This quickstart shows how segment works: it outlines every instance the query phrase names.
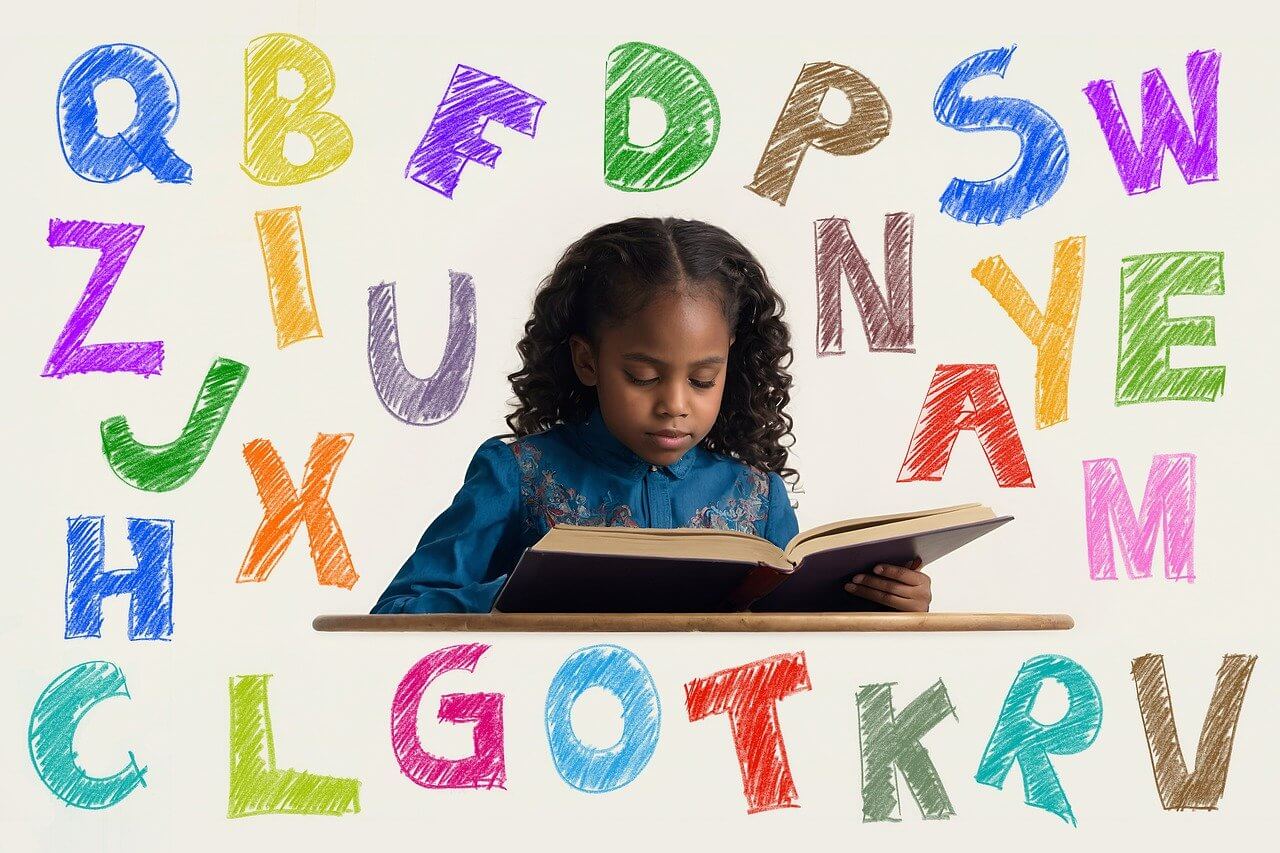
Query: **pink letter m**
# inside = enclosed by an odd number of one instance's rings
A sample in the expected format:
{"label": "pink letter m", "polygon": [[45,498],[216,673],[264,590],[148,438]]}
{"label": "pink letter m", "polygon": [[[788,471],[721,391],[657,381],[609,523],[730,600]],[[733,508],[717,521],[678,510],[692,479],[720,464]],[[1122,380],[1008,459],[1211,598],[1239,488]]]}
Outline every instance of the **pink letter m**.
{"label": "pink letter m", "polygon": [[1091,578],[1096,581],[1117,579],[1112,537],[1113,528],[1120,545],[1128,576],[1132,578],[1150,578],[1157,532],[1162,522],[1166,579],[1194,581],[1193,558],[1195,503],[1195,455],[1188,453],[1177,454],[1158,454],[1153,457],[1139,513],[1136,517],[1117,459],[1105,458],[1084,461],[1085,521]]}

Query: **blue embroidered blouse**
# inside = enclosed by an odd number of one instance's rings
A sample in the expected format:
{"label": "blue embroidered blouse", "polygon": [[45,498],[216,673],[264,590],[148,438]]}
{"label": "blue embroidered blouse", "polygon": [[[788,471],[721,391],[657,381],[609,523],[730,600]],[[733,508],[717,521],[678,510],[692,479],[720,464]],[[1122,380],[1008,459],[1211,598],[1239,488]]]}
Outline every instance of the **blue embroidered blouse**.
{"label": "blue embroidered blouse", "polygon": [[785,485],[777,473],[767,473],[696,445],[670,466],[652,466],[612,435],[597,408],[584,423],[565,424],[507,443],[497,437],[486,440],[476,451],[452,504],[427,527],[416,548],[374,606],[373,613],[487,612],[524,549],[538,541],[557,521],[580,525],[664,528],[699,527],[737,530],[761,536],[783,548],[799,530]]}

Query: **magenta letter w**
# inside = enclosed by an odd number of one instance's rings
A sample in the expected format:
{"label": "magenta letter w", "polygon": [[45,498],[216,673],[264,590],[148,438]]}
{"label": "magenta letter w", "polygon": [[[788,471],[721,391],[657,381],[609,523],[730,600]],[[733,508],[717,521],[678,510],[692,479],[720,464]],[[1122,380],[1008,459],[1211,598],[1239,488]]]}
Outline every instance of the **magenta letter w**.
{"label": "magenta letter w", "polygon": [[1189,53],[1186,62],[1186,74],[1194,131],[1190,129],[1159,69],[1148,70],[1142,75],[1141,88],[1142,135],[1140,149],[1110,80],[1091,81],[1083,90],[1094,110],[1126,191],[1130,196],[1160,188],[1162,162],[1167,147],[1188,184],[1218,180],[1217,135],[1217,96],[1221,55],[1214,50]]}

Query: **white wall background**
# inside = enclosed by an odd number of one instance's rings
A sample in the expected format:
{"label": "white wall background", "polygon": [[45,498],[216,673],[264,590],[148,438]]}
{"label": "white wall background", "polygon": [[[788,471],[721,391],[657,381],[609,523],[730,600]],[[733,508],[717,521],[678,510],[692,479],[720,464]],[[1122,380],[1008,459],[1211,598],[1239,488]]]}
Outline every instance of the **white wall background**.
{"label": "white wall background", "polygon": [[[810,844],[985,847],[1012,842],[1050,850],[1115,841],[1177,849],[1243,843],[1265,828],[1279,748],[1268,718],[1276,704],[1273,527],[1276,114],[1270,104],[1274,22],[1217,2],[1128,13],[1118,3],[985,5],[951,12],[909,4],[740,4],[474,5],[240,3],[35,5],[7,14],[5,52],[4,334],[6,591],[0,625],[0,845],[9,850],[356,849],[365,845],[683,849],[696,843],[748,849]],[[691,216],[722,224],[759,254],[786,299],[796,352],[794,397],[802,527],[852,515],[980,499],[1019,520],[936,567],[935,610],[1071,612],[1079,627],[1057,634],[604,636],[315,635],[315,613],[365,611],[454,492],[475,446],[501,430],[516,342],[534,287],[567,243],[598,223],[636,214]],[[169,64],[183,100],[170,143],[195,168],[192,186],[160,185],[143,172],[111,186],[84,182],[63,163],[53,116],[58,80],[83,50],[115,40],[142,44]],[[602,182],[603,68],[609,49],[630,39],[658,43],[694,61],[715,87],[724,121],[716,153],[694,178],[662,193],[619,193]],[[601,797],[578,793],[556,777],[541,726],[546,686],[565,655],[592,642],[621,642],[645,659],[662,693],[663,737],[647,770],[629,787]],[[1218,347],[1177,352],[1174,365],[1227,364],[1226,396],[1212,404],[1113,405],[1120,258],[1165,250],[1225,250],[1226,296],[1173,301],[1174,311],[1216,317]],[[298,187],[262,188],[241,173],[244,46],[258,34],[296,32],[324,49],[338,73],[331,107],[355,132],[355,154],[334,174]],[[1008,76],[971,83],[965,94],[1027,97],[1054,115],[1069,136],[1070,174],[1049,205],[997,228],[964,226],[938,213],[936,199],[953,175],[978,179],[1002,172],[1018,152],[1013,134],[960,134],[933,121],[932,95],[948,70],[973,52],[1017,43]],[[1086,753],[1056,761],[1080,827],[1024,805],[1016,769],[1001,793],[971,781],[1000,705],[1020,662],[1043,651],[1069,655],[1093,673],[1105,700],[1102,735]],[[1196,582],[1090,581],[1085,554],[1081,460],[1114,455],[1139,493],[1153,453],[1197,454]],[[1141,72],[1160,66],[1186,113],[1185,55],[1209,47],[1222,52],[1219,182],[1187,186],[1168,157],[1159,191],[1126,197],[1082,87],[1092,78],[1113,78],[1132,122]],[[443,754],[465,755],[470,733],[433,724],[441,692],[505,692],[507,791],[425,791],[399,775],[388,739],[389,700],[403,672],[424,653],[467,638],[493,643],[476,672],[441,678],[423,700],[424,743]],[[844,216],[880,278],[882,215],[915,213],[916,355],[868,353],[846,294],[846,356],[816,359],[812,221]],[[1184,745],[1191,751],[1223,653],[1261,654],[1243,710],[1225,799],[1216,814],[1161,812],[1128,672],[1132,657],[1165,653]],[[262,511],[240,447],[253,438],[271,439],[297,481],[316,432],[356,434],[330,497],[362,577],[352,592],[318,587],[301,533],[266,584],[233,583]],[[128,642],[124,600],[106,604],[102,639],[63,640],[67,516],[107,515],[109,565],[127,564],[126,516],[175,519],[175,631],[171,643]],[[682,684],[712,671],[795,649],[806,651],[814,690],[783,701],[780,713],[802,808],[748,816],[726,721],[687,722]],[[959,815],[926,824],[908,799],[901,824],[863,825],[853,693],[862,683],[897,681],[899,707],[942,677],[959,712],[925,739]],[[809,153],[785,209],[744,190],[802,63],[845,62],[873,79],[893,108],[891,136],[856,159]],[[367,287],[395,279],[406,361],[422,375],[434,371],[446,327],[449,267],[473,274],[479,295],[479,357],[463,409],[445,424],[415,429],[390,418],[374,395],[365,358]],[[998,489],[973,436],[962,436],[941,484],[894,483],[931,374],[939,362],[997,362],[1037,488]],[[68,809],[40,784],[26,755],[26,722],[40,690],[63,669],[96,658],[122,666],[132,698],[101,703],[83,722],[75,743],[89,772],[114,773],[130,748],[148,768],[147,786],[103,813]],[[227,821],[228,676],[272,672],[270,701],[280,765],[362,779],[361,813],[340,818],[272,816]],[[1034,429],[1032,346],[968,273],[977,260],[1001,253],[1043,304],[1055,240],[1086,234],[1087,262],[1066,423]],[[89,341],[165,340],[163,375],[92,374],[51,381],[38,375],[97,255],[45,245],[49,218],[144,223],[146,231]],[[492,125],[486,135],[505,150],[495,171],[468,165],[452,202],[401,177],[457,63],[479,67],[548,100],[534,140]],[[251,373],[207,462],[185,487],[153,495],[122,484],[101,457],[98,422],[125,413],[139,440],[159,444],[177,435],[208,365],[219,354],[249,364]],[[324,337],[277,351],[253,213],[300,203]],[[618,727],[609,700],[582,705],[583,735],[607,742]]]}

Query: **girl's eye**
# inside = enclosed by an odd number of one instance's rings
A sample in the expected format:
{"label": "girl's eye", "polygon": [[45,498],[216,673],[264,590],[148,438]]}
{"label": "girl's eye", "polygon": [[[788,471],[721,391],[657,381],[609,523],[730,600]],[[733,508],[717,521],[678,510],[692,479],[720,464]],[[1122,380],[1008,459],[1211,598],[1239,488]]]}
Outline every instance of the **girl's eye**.
{"label": "girl's eye", "polygon": [[[631,383],[643,387],[651,386],[659,381],[659,377],[655,377],[644,379],[637,378],[628,371],[624,370],[624,374]],[[703,390],[708,390],[716,386],[716,380],[701,380],[691,378],[689,381],[694,387]]]}

